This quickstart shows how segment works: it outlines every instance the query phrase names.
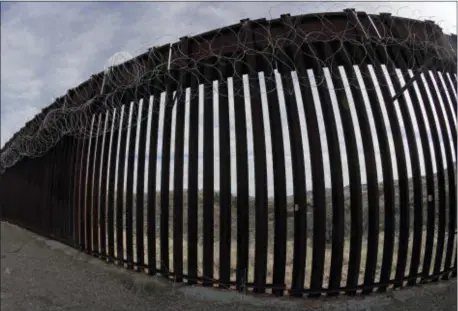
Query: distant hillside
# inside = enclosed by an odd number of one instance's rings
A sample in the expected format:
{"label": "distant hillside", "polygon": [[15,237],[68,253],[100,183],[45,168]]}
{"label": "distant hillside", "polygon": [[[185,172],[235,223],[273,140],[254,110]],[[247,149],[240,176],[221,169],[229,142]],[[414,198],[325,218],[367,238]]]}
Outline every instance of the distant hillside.
{"label": "distant hillside", "polygon": [[[330,242],[332,234],[332,189],[326,189],[326,240]],[[347,237],[350,233],[351,219],[351,199],[348,185],[344,190],[344,210],[345,234]],[[313,194],[311,190],[305,193],[307,200],[307,232],[310,237],[313,233]],[[291,239],[294,233],[293,229],[294,211],[294,200],[293,196],[287,196],[288,235]],[[365,234],[367,233],[368,219],[368,210],[367,205],[368,199],[367,188],[364,184],[362,188],[363,218],[363,229]],[[380,230],[383,230],[384,224],[384,202],[383,183],[379,183],[379,216]],[[255,197],[250,197],[249,201],[250,235],[254,234],[255,218]],[[397,232],[399,229],[399,189],[395,180],[395,219],[396,221],[395,228]],[[220,196],[219,192],[215,192],[214,197],[214,220],[215,226],[219,226],[219,210]],[[269,221],[272,225],[275,219],[274,206],[274,198],[269,198],[268,205]],[[423,213],[425,221],[426,219],[426,207],[428,195],[426,191],[426,178],[423,176]],[[236,226],[237,197],[233,194],[232,199],[232,225]],[[187,221],[186,217],[187,213],[188,195],[187,190],[184,190],[183,194],[184,218],[184,225],[187,226]],[[170,224],[172,223],[174,202],[173,195],[173,190],[171,190],[169,196],[169,208]],[[198,209],[199,217],[203,217],[203,192],[199,190],[198,197]],[[156,192],[156,214],[159,218],[161,201],[160,192]],[[410,207],[413,207],[413,187],[412,180],[409,179],[410,198],[409,203]],[[147,207],[147,194],[145,194],[144,203],[144,218],[146,223]],[[435,177],[436,191],[435,199],[438,200],[437,182],[437,177]],[[136,196],[134,193],[134,218],[136,211]],[[447,174],[445,174],[446,184],[446,191],[448,195],[448,181]],[[413,228],[413,212],[411,212],[410,223]],[[438,208],[436,208],[436,216],[438,213]],[[185,235],[187,230],[185,228]]]}

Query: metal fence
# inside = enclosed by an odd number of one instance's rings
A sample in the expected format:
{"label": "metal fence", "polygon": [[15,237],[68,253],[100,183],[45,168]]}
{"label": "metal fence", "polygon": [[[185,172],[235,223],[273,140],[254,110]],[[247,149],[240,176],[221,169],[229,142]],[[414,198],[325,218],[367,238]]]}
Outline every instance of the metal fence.
{"label": "metal fence", "polygon": [[1,153],[0,198],[1,218],[61,241],[107,261],[153,275],[160,274],[179,282],[225,287],[279,295],[309,296],[366,293],[456,277],[456,125],[457,111],[456,56],[456,36],[445,36],[435,23],[346,10],[342,13],[313,14],[293,17],[286,14],[275,20],[244,20],[238,24],[193,37],[184,37],[177,43],[153,49],[135,59],[96,75],[58,100],[35,117],[4,146]]}

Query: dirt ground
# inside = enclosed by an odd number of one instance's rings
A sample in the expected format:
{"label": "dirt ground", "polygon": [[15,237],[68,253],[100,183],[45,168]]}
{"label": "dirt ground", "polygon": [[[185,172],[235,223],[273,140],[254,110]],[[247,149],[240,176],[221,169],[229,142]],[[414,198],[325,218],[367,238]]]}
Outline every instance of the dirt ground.
{"label": "dirt ground", "polygon": [[11,224],[1,222],[1,310],[9,311],[34,310],[52,311],[63,310],[69,311],[84,310],[104,311],[135,310],[243,310],[251,311],[272,310],[357,310],[375,311],[455,310],[457,306],[456,279],[418,287],[404,289],[383,294],[351,298],[342,295],[336,298],[304,299],[279,298],[239,294],[233,291],[188,286],[167,281],[160,277],[151,277],[145,274],[126,270],[99,260],[60,243],[43,238]]}

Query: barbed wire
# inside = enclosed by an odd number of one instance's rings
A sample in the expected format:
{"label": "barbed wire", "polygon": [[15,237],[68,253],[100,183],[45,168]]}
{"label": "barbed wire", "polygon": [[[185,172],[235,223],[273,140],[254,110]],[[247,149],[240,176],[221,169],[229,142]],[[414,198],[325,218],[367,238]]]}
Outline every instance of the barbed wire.
{"label": "barbed wire", "polygon": [[[332,92],[337,91],[336,84],[367,91],[369,87],[356,79],[347,79],[337,68],[343,65],[347,75],[350,70],[371,64],[379,57],[383,63],[393,63],[396,57],[403,58],[408,71],[414,74],[420,69],[427,57],[433,65],[427,69],[439,70],[445,84],[457,78],[444,72],[456,70],[456,53],[437,26],[429,22],[392,18],[385,15],[369,16],[349,10],[339,17],[328,12],[298,17],[283,16],[275,20],[242,20],[240,24],[197,36],[182,38],[178,43],[150,49],[148,53],[132,59],[130,54],[123,52],[115,54],[110,60],[103,73],[103,82],[73,89],[69,94],[57,100],[53,106],[32,120],[5,145],[0,155],[0,174],[24,157],[41,157],[65,136],[83,139],[104,135],[109,131],[125,130],[148,118],[147,112],[151,96],[162,98],[159,109],[170,108],[186,100],[190,102],[195,98],[212,99],[216,94],[220,97],[246,97],[246,90],[251,94],[259,93],[260,85],[264,84],[263,93],[296,94],[294,87],[283,85],[284,77],[290,79],[302,89],[324,87]],[[91,126],[94,116],[110,114],[123,106],[126,119],[130,113],[132,122],[112,122],[112,118],[108,118],[108,125],[97,131]],[[141,120],[137,119],[141,111],[129,107],[131,102],[137,103],[143,99]],[[227,90],[227,84],[233,84],[231,95]],[[359,71],[363,78],[370,71]],[[314,77],[314,84],[310,81],[309,74]],[[361,19],[369,24],[363,27]],[[169,122],[171,113],[164,118]],[[194,92],[185,92],[190,87]],[[199,89],[203,84],[204,92]],[[379,79],[378,86],[383,86]]]}

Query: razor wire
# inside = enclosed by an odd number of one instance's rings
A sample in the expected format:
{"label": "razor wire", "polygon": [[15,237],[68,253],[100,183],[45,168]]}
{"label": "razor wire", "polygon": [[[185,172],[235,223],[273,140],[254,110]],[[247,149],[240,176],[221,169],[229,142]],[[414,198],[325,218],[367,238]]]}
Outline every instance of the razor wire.
{"label": "razor wire", "polygon": [[[99,131],[91,129],[92,119],[96,114],[119,113],[121,106],[143,99],[143,112],[148,106],[148,101],[153,94],[172,94],[172,98],[167,100],[167,105],[173,105],[185,99],[189,83],[185,86],[182,79],[195,80],[198,85],[211,85],[217,80],[217,87],[203,94],[204,98],[212,97],[228,77],[222,72],[222,66],[232,73],[231,80],[242,82],[233,87],[233,94],[218,94],[218,96],[245,96],[243,81],[251,89],[260,87],[259,81],[270,82],[277,86],[270,92],[279,92],[278,76],[295,72],[297,76],[296,82],[300,84],[302,80],[296,69],[296,61],[300,56],[315,60],[315,66],[326,68],[333,79],[344,79],[338,70],[332,70],[335,59],[346,55],[353,66],[360,66],[366,61],[359,63],[352,59],[348,51],[347,46],[357,46],[370,63],[373,47],[381,48],[390,62],[389,50],[395,47],[408,48],[411,53],[429,51],[428,56],[432,58],[444,68],[456,68],[456,55],[452,48],[435,40],[418,41],[418,35],[414,30],[420,21],[414,20],[406,23],[409,35],[402,39],[387,33],[380,33],[374,25],[379,36],[370,36],[363,31],[357,38],[345,35],[362,27],[349,19],[344,29],[335,29],[328,13],[320,13],[313,16],[320,21],[321,29],[305,32],[294,22],[283,24],[283,35],[275,36],[274,24],[265,20],[243,20],[239,27],[230,26],[213,32],[212,36],[208,39],[208,32],[202,39],[197,36],[187,38],[188,42],[205,45],[205,53],[200,53],[199,57],[183,50],[181,44],[169,44],[165,53],[157,54],[157,48],[149,49],[148,60],[154,59],[154,67],[137,58],[108,68],[103,74],[103,82],[96,84],[98,89],[74,89],[71,96],[65,96],[57,100],[54,106],[47,109],[32,120],[9,141],[0,155],[0,174],[13,165],[23,157],[41,157],[66,135],[81,139],[103,135],[111,131],[124,130],[136,124],[126,122],[112,124],[112,118],[108,118],[108,125]],[[315,76],[315,84],[303,84],[302,87],[316,88],[323,83],[331,91],[336,91],[324,75],[320,77]],[[237,38],[236,42],[231,42],[222,49],[212,47],[214,41],[222,36]],[[247,61],[251,56],[264,64],[264,76],[260,78],[258,70],[251,68]],[[333,51],[332,55],[324,59],[313,48],[312,44],[322,44]],[[247,34],[246,27],[257,28],[257,38],[262,33],[264,37],[255,41]],[[413,58],[407,61],[409,67],[415,74],[420,68]],[[138,123],[139,109],[132,109],[131,119]],[[283,94],[293,94],[295,89],[287,89],[282,85]],[[207,70],[211,71],[213,77],[210,81],[203,73]],[[263,41],[263,48],[257,48],[254,43]],[[285,54],[285,48],[296,53]],[[129,110],[124,109],[124,116],[128,117]],[[142,119],[148,118],[147,113],[142,113]],[[195,92],[195,96],[202,96],[202,92]],[[362,88],[357,81],[348,83],[358,83],[355,87]],[[443,36],[439,28],[437,35]],[[127,55],[119,54],[121,58]],[[342,81],[345,86],[348,82]],[[120,128],[121,123],[125,126]]]}

